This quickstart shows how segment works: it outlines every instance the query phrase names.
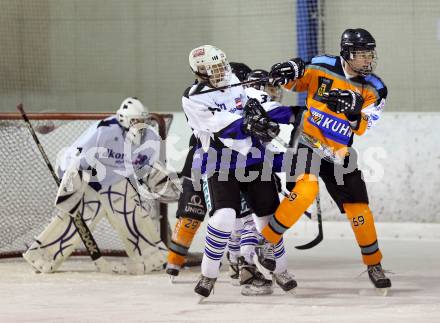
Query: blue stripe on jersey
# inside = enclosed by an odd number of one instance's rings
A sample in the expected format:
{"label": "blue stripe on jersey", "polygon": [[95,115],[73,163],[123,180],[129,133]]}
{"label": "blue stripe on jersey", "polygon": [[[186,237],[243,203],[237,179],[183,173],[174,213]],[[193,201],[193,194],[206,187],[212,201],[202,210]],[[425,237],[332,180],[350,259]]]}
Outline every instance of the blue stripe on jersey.
{"label": "blue stripe on jersey", "polygon": [[369,74],[364,79],[368,82],[372,84],[375,88],[376,90],[380,90],[384,88],[384,85],[382,81],[377,77],[375,75]]}
{"label": "blue stripe on jersey", "polygon": [[250,135],[243,133],[242,129],[243,127],[243,119],[239,119],[234,122],[230,124],[225,128],[218,133],[219,138],[229,138],[237,140],[241,140],[246,138]]}
{"label": "blue stripe on jersey", "polygon": [[292,110],[285,106],[281,106],[267,112],[271,120],[275,121],[279,123],[287,124],[293,114]]}
{"label": "blue stripe on jersey", "polygon": [[337,65],[336,64],[336,59],[335,57],[331,57],[327,56],[323,55],[325,56],[317,56],[313,58],[312,59],[311,64],[325,64],[333,66]]}

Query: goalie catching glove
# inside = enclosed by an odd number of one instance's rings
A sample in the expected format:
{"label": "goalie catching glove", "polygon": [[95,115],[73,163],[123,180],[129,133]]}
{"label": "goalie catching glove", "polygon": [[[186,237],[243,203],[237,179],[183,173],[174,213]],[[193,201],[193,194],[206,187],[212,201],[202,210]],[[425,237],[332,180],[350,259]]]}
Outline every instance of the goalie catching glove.
{"label": "goalie catching glove", "polygon": [[251,98],[247,102],[244,108],[243,117],[243,132],[249,135],[259,139],[265,142],[271,141],[273,138],[277,137],[280,131],[280,128],[278,123],[271,120],[264,109],[261,105],[257,99]]}
{"label": "goalie catching glove", "polygon": [[272,83],[275,86],[285,85],[289,82],[300,78],[304,75],[305,69],[305,65],[304,61],[300,58],[295,58],[286,62],[278,63],[272,66],[269,75],[273,80]]}
{"label": "goalie catching glove", "polygon": [[334,89],[323,95],[323,102],[326,103],[327,107],[334,112],[339,113],[344,113],[348,116],[360,115],[364,100],[364,98],[358,93],[351,90],[346,90]]}
{"label": "goalie catching glove", "polygon": [[183,191],[181,183],[177,173],[174,172],[165,168],[163,164],[159,162],[155,162],[151,167],[151,170],[142,178],[138,181],[141,185],[139,190],[142,197],[150,199],[155,199],[161,202],[165,203],[169,203],[174,202],[178,200],[182,191]]}

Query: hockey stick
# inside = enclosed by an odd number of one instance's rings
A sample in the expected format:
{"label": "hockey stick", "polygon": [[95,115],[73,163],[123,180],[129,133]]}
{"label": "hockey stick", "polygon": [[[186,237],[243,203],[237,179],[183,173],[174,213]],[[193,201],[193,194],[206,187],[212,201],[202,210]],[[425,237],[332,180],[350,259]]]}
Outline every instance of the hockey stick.
{"label": "hockey stick", "polygon": [[303,250],[312,248],[320,243],[323,239],[322,217],[321,211],[320,200],[320,196],[318,191],[318,194],[316,198],[317,212],[318,230],[318,234],[315,239],[306,244],[294,247],[297,249]]}
{"label": "hockey stick", "polygon": [[[87,251],[91,258],[95,263],[97,267],[100,271],[108,271],[104,270],[104,265],[108,265],[104,258],[103,258],[100,250],[90,230],[86,224],[79,211],[78,211],[73,218],[73,223]],[[17,108],[26,124],[46,164],[46,165],[50,172],[58,187],[60,186],[61,182],[56,174],[52,165],[34,130],[32,125],[29,120],[25,112],[22,104],[18,104]],[[110,266],[105,266],[108,268]]]}
{"label": "hockey stick", "polygon": [[[288,191],[283,189],[282,188],[281,193],[284,197],[288,198],[291,195],[287,192]],[[305,215],[310,219],[312,218],[312,214],[306,210],[304,213],[304,215]]]}
{"label": "hockey stick", "polygon": [[259,79],[249,80],[237,83],[219,87],[210,89],[192,94],[189,95],[199,95],[213,92],[218,91],[224,90],[235,87],[240,86],[252,84],[262,82],[269,80],[269,78],[263,78]]}

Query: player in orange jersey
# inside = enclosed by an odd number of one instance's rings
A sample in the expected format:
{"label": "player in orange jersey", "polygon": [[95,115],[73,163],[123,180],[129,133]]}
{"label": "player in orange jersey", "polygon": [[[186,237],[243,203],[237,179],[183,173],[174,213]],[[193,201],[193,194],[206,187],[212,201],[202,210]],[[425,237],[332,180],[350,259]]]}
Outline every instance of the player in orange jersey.
{"label": "player in orange jersey", "polygon": [[293,157],[290,180],[294,182],[289,198],[285,198],[262,231],[263,236],[271,243],[276,244],[281,238],[284,232],[293,225],[313,202],[318,192],[318,177],[322,178],[328,191],[338,206],[341,212],[345,213],[350,222],[361,250],[363,262],[367,265],[370,279],[376,288],[391,288],[391,282],[385,275],[381,265],[382,256],[378,244],[373,215],[369,207],[368,195],[362,173],[357,166],[357,155],[352,146],[354,135],[362,135],[370,129],[380,117],[381,112],[384,107],[387,94],[387,89],[382,80],[373,73],[377,61],[375,40],[369,32],[363,29],[347,29],[342,34],[340,56],[325,55],[314,57],[307,66],[298,58],[273,65],[270,74],[274,79],[274,84],[281,84],[288,90],[307,93],[306,105],[308,110],[305,114],[303,129],[297,155]]}

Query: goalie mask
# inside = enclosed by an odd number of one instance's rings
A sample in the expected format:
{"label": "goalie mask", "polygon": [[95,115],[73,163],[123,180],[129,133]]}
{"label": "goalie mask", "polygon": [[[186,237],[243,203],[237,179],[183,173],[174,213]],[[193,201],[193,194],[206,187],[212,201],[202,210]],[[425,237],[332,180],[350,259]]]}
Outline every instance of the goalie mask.
{"label": "goalie mask", "polygon": [[231,72],[231,68],[227,60],[226,55],[223,51],[216,47],[209,45],[203,45],[192,50],[189,55],[189,62],[192,72],[203,81],[207,82],[214,88],[228,85],[232,74]]}
{"label": "goalie mask", "polygon": [[250,85],[249,86],[265,92],[270,95],[270,96],[273,102],[274,101],[281,102],[282,98],[282,90],[280,86],[276,86],[272,85],[269,81],[269,74],[267,71],[260,69],[256,69],[249,73],[248,78],[248,80],[257,80],[261,79],[262,81],[261,82],[257,82]]}
{"label": "goalie mask", "polygon": [[141,138],[143,134],[145,126],[142,126],[146,123],[148,116],[148,109],[144,106],[140,100],[134,97],[129,97],[122,102],[120,107],[116,112],[119,124],[127,131],[127,137],[135,144],[140,144]]}
{"label": "goalie mask", "polygon": [[371,34],[365,29],[357,28],[359,29],[348,29],[344,31],[341,37],[341,56],[346,61],[353,71],[363,76],[373,73],[374,70],[377,64],[377,55],[375,50],[376,44],[375,40]]}

